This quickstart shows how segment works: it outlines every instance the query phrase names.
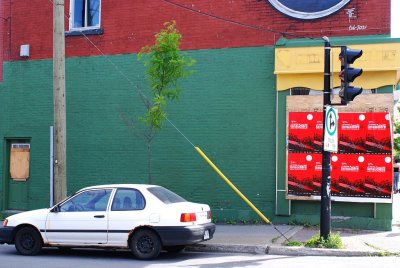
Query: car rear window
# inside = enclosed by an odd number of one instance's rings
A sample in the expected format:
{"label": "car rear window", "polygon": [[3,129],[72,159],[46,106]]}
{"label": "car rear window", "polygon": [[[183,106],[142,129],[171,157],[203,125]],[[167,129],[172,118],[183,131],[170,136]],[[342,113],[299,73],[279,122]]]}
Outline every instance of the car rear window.
{"label": "car rear window", "polygon": [[173,203],[186,202],[186,200],[180,196],[169,190],[165,188],[161,187],[152,187],[147,190],[151,193],[164,203],[167,204]]}

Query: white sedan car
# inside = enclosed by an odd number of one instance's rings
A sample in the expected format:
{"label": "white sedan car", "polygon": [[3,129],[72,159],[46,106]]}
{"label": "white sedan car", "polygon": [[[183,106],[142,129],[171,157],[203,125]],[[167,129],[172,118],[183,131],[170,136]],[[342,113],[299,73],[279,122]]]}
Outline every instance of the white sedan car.
{"label": "white sedan car", "polygon": [[208,205],[189,202],[166,188],[153,185],[131,184],[121,184],[119,185],[105,185],[88,187],[83,189],[51,208],[29,211],[10,216],[4,221],[3,226],[0,230],[0,244],[14,244],[18,252],[23,255],[34,255],[39,253],[43,247],[71,248],[76,247],[116,248],[129,248],[138,259],[152,259],[157,257],[162,249],[171,252],[178,252],[188,245],[211,239],[215,231],[215,226],[211,221],[211,211]]}

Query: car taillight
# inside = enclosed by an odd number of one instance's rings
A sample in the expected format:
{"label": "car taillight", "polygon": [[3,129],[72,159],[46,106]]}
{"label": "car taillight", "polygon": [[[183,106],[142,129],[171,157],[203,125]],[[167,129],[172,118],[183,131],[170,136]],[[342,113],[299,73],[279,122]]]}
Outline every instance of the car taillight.
{"label": "car taillight", "polygon": [[192,222],[196,221],[196,214],[194,213],[183,213],[182,212],[180,221],[183,222]]}
{"label": "car taillight", "polygon": [[212,214],[211,210],[209,211],[207,211],[207,219],[212,219]]}
{"label": "car taillight", "polygon": [[7,227],[8,221],[8,219],[5,219],[3,223],[3,227]]}

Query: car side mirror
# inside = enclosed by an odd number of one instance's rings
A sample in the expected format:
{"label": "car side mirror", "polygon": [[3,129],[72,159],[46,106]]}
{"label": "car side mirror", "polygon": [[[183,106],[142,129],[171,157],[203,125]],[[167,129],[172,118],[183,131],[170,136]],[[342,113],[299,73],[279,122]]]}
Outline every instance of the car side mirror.
{"label": "car side mirror", "polygon": [[60,212],[60,207],[61,206],[57,205],[51,209],[51,212],[55,212],[56,213]]}

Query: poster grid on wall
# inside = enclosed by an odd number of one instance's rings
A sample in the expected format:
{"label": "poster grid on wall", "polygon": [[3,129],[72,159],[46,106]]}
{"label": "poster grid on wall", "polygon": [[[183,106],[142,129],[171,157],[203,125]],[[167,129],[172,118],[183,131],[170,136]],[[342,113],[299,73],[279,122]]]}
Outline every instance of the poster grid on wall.
{"label": "poster grid on wall", "polygon": [[[331,154],[331,192],[332,200],[351,202],[391,203],[392,179],[392,139],[390,114],[386,112],[358,112],[349,113],[339,113],[338,128],[339,141],[338,152]],[[319,200],[322,176],[322,154],[323,112],[288,112],[287,158],[287,199]]]}

